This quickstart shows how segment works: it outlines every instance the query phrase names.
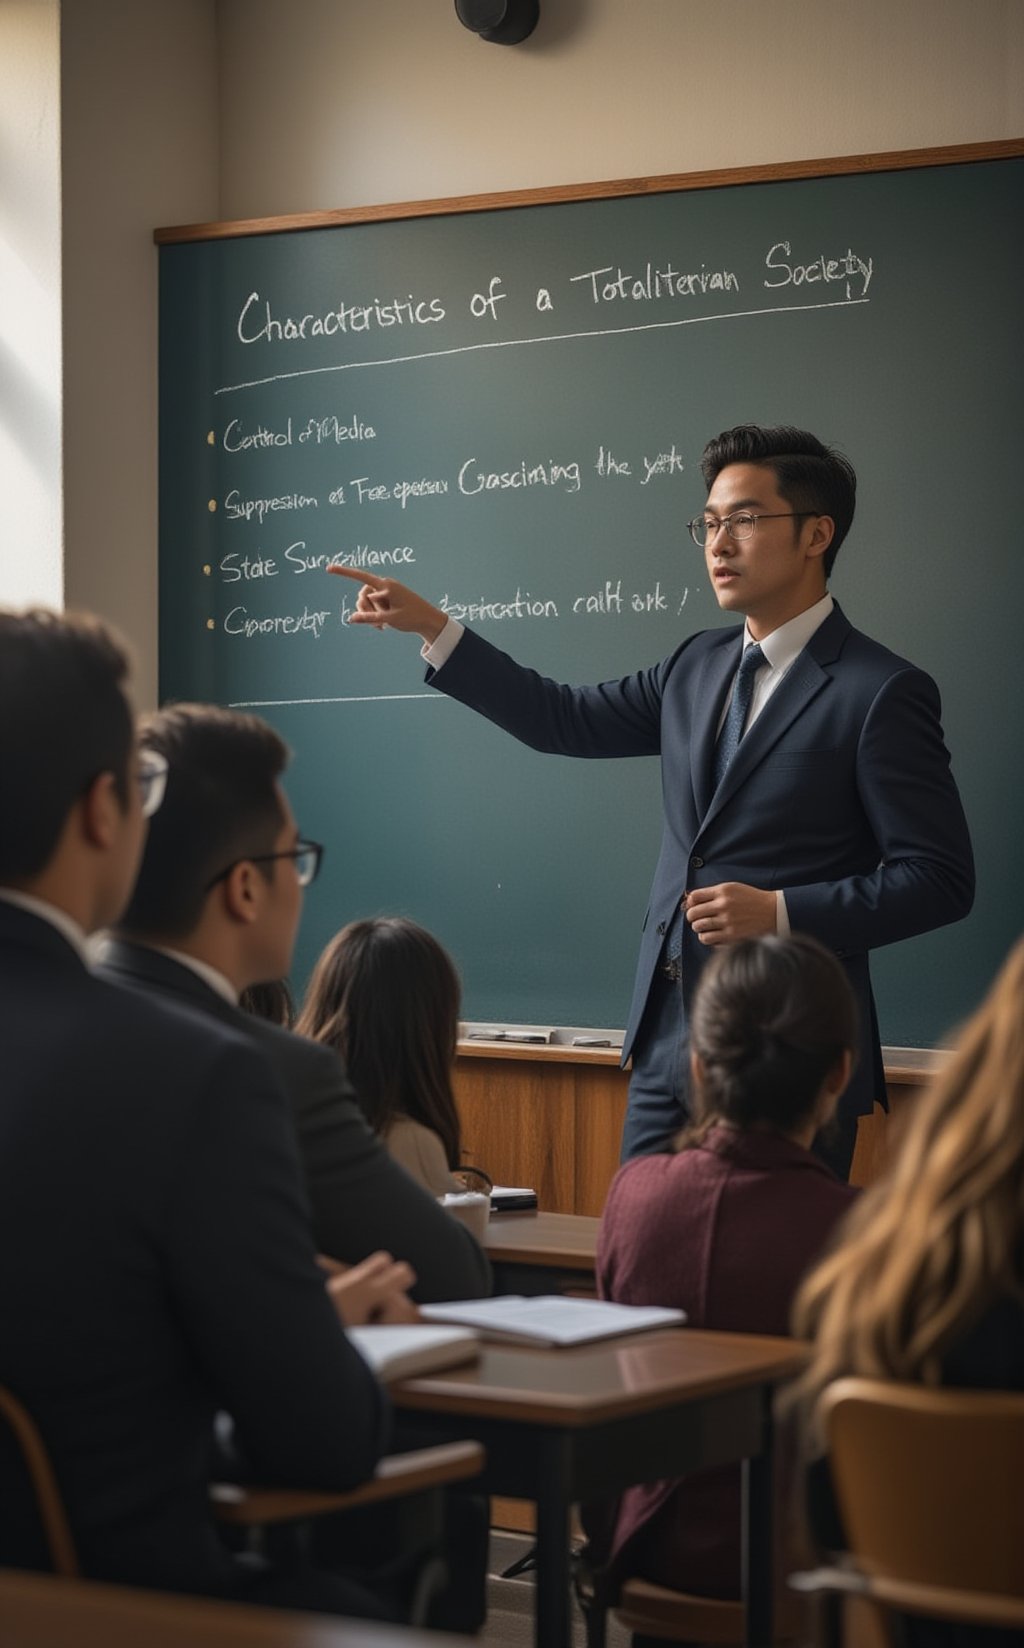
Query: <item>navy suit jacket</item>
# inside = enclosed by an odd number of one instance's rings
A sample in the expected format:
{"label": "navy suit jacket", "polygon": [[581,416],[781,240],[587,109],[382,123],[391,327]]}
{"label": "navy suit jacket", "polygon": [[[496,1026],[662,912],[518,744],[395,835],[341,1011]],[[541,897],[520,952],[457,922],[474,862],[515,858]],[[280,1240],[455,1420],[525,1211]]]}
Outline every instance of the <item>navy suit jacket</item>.
{"label": "navy suit jacket", "polygon": [[410,1263],[418,1277],[411,1294],[421,1303],[481,1296],[491,1292],[491,1268],[486,1255],[471,1233],[394,1161],[366,1121],[339,1057],[331,1049],[240,1010],[222,997],[191,969],[157,950],[121,940],[106,944],[100,971],[112,981],[192,1009],[251,1039],[269,1059],[291,1106],[318,1247],[324,1253],[346,1263],[356,1263],[381,1248]]}
{"label": "navy suit jacket", "polygon": [[[229,1411],[255,1478],[339,1490],[368,1477],[388,1440],[390,1404],[365,1363],[346,1339],[317,1266],[289,1111],[267,1062],[248,1040],[215,1022],[117,987],[90,973],[62,935],[46,921],[0,899],[0,1378],[32,1411],[47,1442],[86,1576],[164,1589],[233,1594],[245,1588],[212,1523],[207,1494],[216,1410]],[[45,1566],[29,1492],[13,1464],[9,1435],[0,1429],[0,1566]]]}
{"label": "navy suit jacket", "polygon": [[[885,1102],[881,1054],[868,968],[869,949],[927,931],[968,914],[973,898],[973,864],[968,831],[943,740],[938,691],[930,676],[853,628],[837,605],[798,657],[744,738],[716,792],[710,774],[718,724],[740,656],[741,636],[735,628],[697,632],[660,663],[621,680],[581,688],[558,684],[524,668],[468,629],[447,662],[427,679],[538,750],[582,757],[661,756],[664,831],[644,927],[623,1053],[628,1058],[639,1028],[668,925],[683,892],[732,880],[785,893],[791,929],[812,934],[842,958],[858,1001],[861,1023],[860,1059],[843,1105],[851,1114],[870,1111],[874,1099]],[[683,990],[686,1008],[710,951],[685,927]]]}

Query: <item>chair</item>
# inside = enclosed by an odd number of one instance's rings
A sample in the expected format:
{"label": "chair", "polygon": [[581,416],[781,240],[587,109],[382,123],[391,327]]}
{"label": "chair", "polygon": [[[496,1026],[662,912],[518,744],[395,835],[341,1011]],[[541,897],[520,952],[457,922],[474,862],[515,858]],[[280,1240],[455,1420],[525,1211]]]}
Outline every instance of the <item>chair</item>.
{"label": "chair", "polygon": [[450,1484],[477,1476],[484,1466],[484,1450],[477,1442],[461,1441],[432,1446],[382,1458],[372,1478],[350,1490],[342,1492],[252,1486],[220,1483],[211,1485],[210,1496],[215,1517],[225,1525],[245,1530],[257,1546],[277,1534],[272,1548],[286,1558],[301,1550],[314,1520],[322,1516],[345,1513],[388,1501],[399,1501],[399,1525],[395,1530],[394,1548],[410,1554],[411,1583],[407,1611],[409,1625],[424,1625],[430,1602],[448,1577],[440,1554],[443,1514],[442,1490]]}
{"label": "chair", "polygon": [[16,1442],[31,1486],[50,1557],[53,1574],[63,1578],[77,1578],[80,1574],[78,1558],[53,1468],[40,1434],[33,1420],[23,1405],[6,1387],[0,1386],[0,1415],[6,1423]]}
{"label": "chair", "polygon": [[[835,1495],[849,1547],[849,1561],[792,1578],[795,1588],[804,1593],[867,1598],[889,1636],[893,1613],[914,1614],[956,1623],[1024,1629],[1024,1395],[959,1391],[849,1377],[832,1384],[821,1397],[817,1414],[827,1449]],[[838,1624],[834,1600],[825,1621],[833,1638]]]}
{"label": "chair", "polygon": [[[478,1475],[484,1463],[484,1450],[475,1442],[456,1442],[382,1458],[372,1479],[344,1492],[312,1491],[213,1484],[210,1491],[213,1513],[220,1522],[249,1530],[289,1526],[299,1528],[319,1516],[353,1510],[387,1500],[409,1501],[409,1520],[422,1552],[409,1609],[411,1624],[421,1623],[433,1594],[445,1580],[443,1565],[435,1554],[439,1543],[442,1488]],[[54,1470],[37,1426],[23,1404],[6,1387],[0,1386],[0,1415],[14,1437],[28,1477],[44,1533],[53,1576],[77,1579],[82,1573]]]}
{"label": "chair", "polygon": [[[664,1639],[713,1644],[743,1644],[746,1639],[746,1611],[742,1602],[716,1599],[667,1588],[642,1579],[635,1578],[624,1581],[618,1593],[613,1612],[618,1623],[635,1634]],[[792,1596],[778,1596],[775,1603],[775,1625],[773,1643],[791,1642],[801,1633],[802,1609]]]}

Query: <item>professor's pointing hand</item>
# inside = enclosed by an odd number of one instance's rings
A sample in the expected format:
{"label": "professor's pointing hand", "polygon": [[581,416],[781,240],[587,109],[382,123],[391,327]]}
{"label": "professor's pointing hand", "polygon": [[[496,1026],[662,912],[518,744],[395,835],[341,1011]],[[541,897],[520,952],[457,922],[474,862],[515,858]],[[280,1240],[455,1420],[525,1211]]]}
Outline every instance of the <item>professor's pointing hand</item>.
{"label": "professor's pointing hand", "polygon": [[396,580],[339,565],[327,568],[330,573],[355,581],[361,585],[354,610],[347,620],[352,624],[365,624],[379,629],[388,628],[420,635],[428,645],[438,638],[447,621],[446,615],[438,608]]}

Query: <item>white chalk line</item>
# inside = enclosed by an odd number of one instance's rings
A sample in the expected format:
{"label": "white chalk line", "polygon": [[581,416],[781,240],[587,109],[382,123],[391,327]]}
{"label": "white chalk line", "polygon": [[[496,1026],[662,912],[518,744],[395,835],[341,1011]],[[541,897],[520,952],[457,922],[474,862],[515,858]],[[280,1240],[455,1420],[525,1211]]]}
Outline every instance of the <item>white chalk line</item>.
{"label": "white chalk line", "polygon": [[600,337],[607,337],[742,318],[753,318],[761,315],[795,313],[865,305],[871,301],[865,297],[859,300],[845,299],[822,303],[782,306],[716,315],[698,316],[626,327],[591,330],[525,339],[493,340],[447,349],[367,361],[355,361],[279,374],[214,389],[215,397],[279,382],[355,369],[394,365],[453,356],[466,353]]}
{"label": "white chalk line", "polygon": [[329,704],[381,702],[413,699],[425,701],[444,702],[444,696],[436,692],[424,693],[390,694],[354,696],[299,698],[280,700],[264,700],[236,701],[229,703],[228,707],[240,709]]}

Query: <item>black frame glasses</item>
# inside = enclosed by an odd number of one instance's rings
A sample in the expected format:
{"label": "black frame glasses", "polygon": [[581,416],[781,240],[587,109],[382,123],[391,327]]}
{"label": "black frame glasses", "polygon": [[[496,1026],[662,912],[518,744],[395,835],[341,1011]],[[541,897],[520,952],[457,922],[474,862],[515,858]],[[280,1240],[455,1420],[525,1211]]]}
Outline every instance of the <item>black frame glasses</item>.
{"label": "black frame glasses", "polygon": [[325,847],[320,843],[300,838],[293,848],[270,853],[242,855],[214,876],[206,885],[205,891],[209,891],[216,884],[230,875],[234,868],[241,863],[263,863],[286,859],[294,860],[299,887],[306,888],[314,882],[320,870]]}
{"label": "black frame glasses", "polygon": [[157,751],[143,748],[138,754],[135,777],[140,792],[142,816],[149,819],[159,810],[165,795],[169,764],[167,758]]}
{"label": "black frame glasses", "polygon": [[700,516],[687,522],[688,531],[697,547],[704,548],[723,528],[734,541],[743,541],[752,536],[759,521],[766,519],[795,518],[807,518],[819,513],[815,511],[785,512],[754,512],[747,510],[736,510],[723,518]]}

